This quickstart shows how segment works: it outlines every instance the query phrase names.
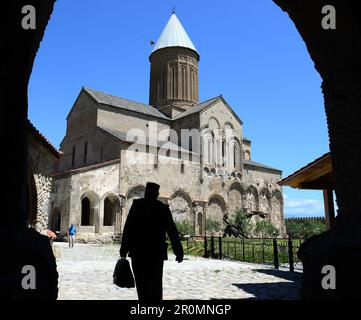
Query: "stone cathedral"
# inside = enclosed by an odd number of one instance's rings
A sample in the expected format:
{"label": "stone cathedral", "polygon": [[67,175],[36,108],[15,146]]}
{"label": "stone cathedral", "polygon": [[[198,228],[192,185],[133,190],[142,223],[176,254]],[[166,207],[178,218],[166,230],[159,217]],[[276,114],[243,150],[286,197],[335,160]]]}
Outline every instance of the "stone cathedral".
{"label": "stone cathedral", "polygon": [[[175,14],[173,13],[150,54],[150,82],[149,105],[133,101],[87,88],[82,88],[67,117],[67,130],[60,148],[62,154],[53,183],[51,200],[52,204],[49,222],[50,228],[64,235],[70,223],[78,225],[78,237],[86,241],[108,241],[121,235],[132,200],[143,195],[147,180],[160,184],[160,200],[168,204],[176,221],[187,220],[193,225],[194,235],[205,235],[206,219],[218,220],[224,226],[224,215],[230,217],[238,207],[249,213],[261,213],[264,218],[270,220],[279,230],[281,235],[285,235],[282,188],[276,183],[281,179],[281,171],[252,160],[251,141],[243,136],[243,123],[222,95],[202,102],[199,101],[198,67],[200,55]],[[252,219],[256,221],[263,218],[255,214]]]}

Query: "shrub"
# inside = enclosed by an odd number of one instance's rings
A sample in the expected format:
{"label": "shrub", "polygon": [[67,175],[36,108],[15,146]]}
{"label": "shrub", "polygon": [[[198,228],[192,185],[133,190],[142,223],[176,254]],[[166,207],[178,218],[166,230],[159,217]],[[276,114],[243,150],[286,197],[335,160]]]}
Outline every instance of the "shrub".
{"label": "shrub", "polygon": [[194,229],[192,223],[187,220],[184,220],[178,221],[176,219],[175,224],[177,228],[178,232],[182,237],[186,235],[191,235],[191,237],[194,233]]}
{"label": "shrub", "polygon": [[219,232],[221,229],[221,224],[217,221],[211,218],[207,218],[206,221],[205,227],[207,232],[209,232],[213,235],[215,232]]}
{"label": "shrub", "polygon": [[254,226],[252,222],[251,223],[251,218],[247,216],[243,209],[241,209],[237,208],[235,211],[235,215],[229,219],[230,224],[235,226],[240,230],[242,230],[242,233],[247,236],[251,236],[252,232],[253,234]]}
{"label": "shrub", "polygon": [[311,236],[319,234],[327,230],[326,224],[321,220],[313,219],[309,219],[305,218],[307,219],[286,219],[286,230],[289,235],[293,238],[308,238]]}
{"label": "shrub", "polygon": [[279,234],[279,230],[269,221],[267,220],[263,220],[257,222],[254,229],[255,235],[262,238],[265,237],[272,237],[276,236],[276,238]]}
{"label": "shrub", "polygon": [[238,237],[241,236],[250,237],[254,236],[263,237],[271,237],[279,235],[279,231],[270,221],[266,220],[261,220],[255,224],[251,222],[252,215],[247,215],[243,209],[236,208],[234,215],[228,219],[227,225],[228,224],[227,228],[234,234],[236,233]]}

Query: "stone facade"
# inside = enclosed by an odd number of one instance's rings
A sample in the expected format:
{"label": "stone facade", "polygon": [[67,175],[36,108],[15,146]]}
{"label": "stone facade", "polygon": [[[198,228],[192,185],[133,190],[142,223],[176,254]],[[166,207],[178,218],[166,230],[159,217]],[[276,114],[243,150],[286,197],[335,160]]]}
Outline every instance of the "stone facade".
{"label": "stone facade", "polygon": [[51,211],[51,196],[53,175],[56,170],[56,166],[60,155],[57,151],[41,134],[29,121],[28,123],[28,203],[29,209],[28,224],[35,228],[40,234],[45,234],[49,226],[49,215]]}
{"label": "stone facade", "polygon": [[[150,105],[146,105],[86,88],[82,89],[67,118],[66,135],[60,146],[64,154],[59,163],[59,171],[55,178],[52,200],[54,216],[60,217],[62,234],[66,233],[69,224],[74,222],[79,228],[79,237],[85,241],[105,240],[122,234],[127,215],[133,199],[143,195],[146,182],[151,181],[160,184],[160,199],[169,205],[176,220],[187,220],[191,222],[196,235],[204,235],[206,218],[217,220],[224,226],[223,216],[234,214],[238,207],[249,213],[263,213],[279,230],[281,235],[285,235],[282,188],[276,183],[281,179],[281,171],[253,161],[251,157],[251,141],[243,136],[243,123],[222,96],[198,103],[198,80],[186,81],[176,76],[182,66],[197,72],[192,75],[198,79],[198,53],[192,49],[172,46],[159,49],[150,55],[151,66]],[[177,66],[175,74],[169,73],[169,65]],[[157,71],[168,69],[166,74]],[[255,216],[254,222],[262,218]]]}
{"label": "stone facade", "polygon": [[[69,131],[62,144],[64,155],[59,162],[60,172],[55,176],[53,200],[53,215],[61,216],[61,233],[65,234],[69,224],[74,223],[79,226],[79,237],[85,241],[90,240],[109,239],[113,236],[121,234],[133,199],[142,196],[147,180],[161,184],[160,198],[169,204],[176,220],[188,219],[194,226],[195,234],[202,235],[205,230],[205,221],[207,217],[217,220],[223,225],[223,215],[228,214],[232,215],[237,207],[243,208],[248,212],[260,212],[268,214],[267,218],[280,229],[281,235],[285,234],[283,214],[283,204],[282,189],[276,184],[281,178],[281,171],[252,161],[250,157],[250,141],[243,138],[243,125],[222,97],[217,97],[203,110],[182,117],[166,120],[108,106],[106,116],[103,112],[105,106],[99,106],[96,119],[88,119],[93,125],[86,124],[82,126],[85,130],[80,134]],[[169,134],[171,128],[181,136],[181,130],[187,128],[187,123],[195,126],[190,128],[205,131],[199,153],[183,149],[167,154],[158,147],[151,146],[148,142],[142,152],[141,144],[136,151],[129,149],[134,145],[118,130],[145,129],[158,126],[155,134],[148,133],[147,138],[156,137],[162,130]],[[212,139],[212,130],[223,132],[231,127],[235,137],[231,142],[214,141],[210,144],[213,149],[222,148],[226,158],[236,157],[224,163],[212,154],[207,141]],[[77,120],[88,117],[88,108],[94,108],[91,96],[92,91],[83,88],[78,99],[83,104],[87,101],[91,101],[90,106],[82,105],[83,115],[79,115],[77,102],[68,118],[68,122],[72,122],[75,115]],[[74,147],[80,151],[74,157],[71,153]],[[84,165],[85,144],[87,144],[87,159]],[[90,220],[84,221],[84,215],[91,215]],[[122,114],[128,119],[122,121]],[[131,163],[137,157],[138,163]]]}

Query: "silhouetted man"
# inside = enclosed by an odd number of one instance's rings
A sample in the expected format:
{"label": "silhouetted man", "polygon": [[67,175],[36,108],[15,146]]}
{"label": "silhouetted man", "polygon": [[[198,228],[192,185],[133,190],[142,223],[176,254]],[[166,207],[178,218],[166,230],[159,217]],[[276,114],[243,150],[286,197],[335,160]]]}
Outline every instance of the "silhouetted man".
{"label": "silhouetted man", "polygon": [[120,252],[121,258],[126,258],[127,254],[131,257],[132,263],[132,267],[135,279],[139,301],[157,301],[162,300],[162,288],[163,266],[164,260],[168,259],[167,251],[166,232],[169,236],[176,259],[179,263],[183,261],[183,249],[179,237],[178,231],[173,220],[171,212],[168,206],[157,200],[159,193],[159,185],[157,184],[148,182],[146,186],[145,195],[143,199],[134,200],[125,224]]}

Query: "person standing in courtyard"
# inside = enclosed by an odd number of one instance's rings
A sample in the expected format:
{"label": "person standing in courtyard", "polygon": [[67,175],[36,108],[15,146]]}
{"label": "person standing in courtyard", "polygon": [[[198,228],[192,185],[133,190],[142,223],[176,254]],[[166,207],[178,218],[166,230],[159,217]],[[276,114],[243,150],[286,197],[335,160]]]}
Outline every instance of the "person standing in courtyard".
{"label": "person standing in courtyard", "polygon": [[68,229],[67,236],[68,234],[69,244],[69,248],[73,248],[77,230],[75,225],[73,224],[72,223]]}
{"label": "person standing in courtyard", "polygon": [[178,262],[179,263],[183,261],[183,248],[180,240],[178,231],[174,222],[169,206],[164,204],[158,200],[160,186],[154,183],[148,182],[146,186],[145,194],[144,198],[140,199],[134,200],[128,215],[124,228],[120,252],[121,259],[126,259],[127,254],[131,259],[132,267],[135,279],[138,296],[139,301],[158,301],[162,300],[163,292],[162,284],[164,260],[168,260],[167,250],[166,233],[171,241],[172,248]]}

